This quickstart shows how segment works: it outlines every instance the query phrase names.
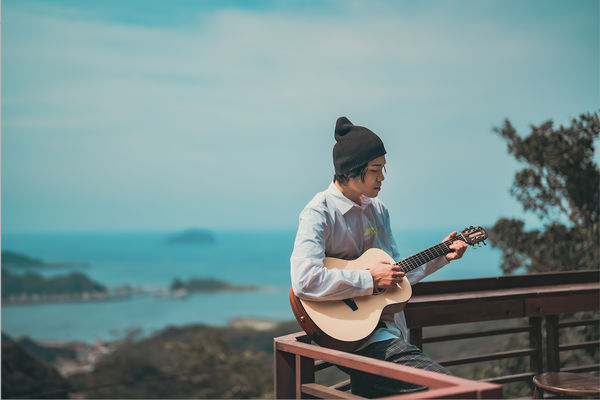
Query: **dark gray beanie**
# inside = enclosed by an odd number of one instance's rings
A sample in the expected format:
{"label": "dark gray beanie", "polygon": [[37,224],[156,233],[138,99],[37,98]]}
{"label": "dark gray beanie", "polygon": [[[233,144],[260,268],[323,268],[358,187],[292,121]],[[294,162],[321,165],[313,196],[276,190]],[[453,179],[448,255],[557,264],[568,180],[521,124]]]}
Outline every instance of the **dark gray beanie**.
{"label": "dark gray beanie", "polygon": [[333,149],[333,159],[335,170],[335,174],[341,175],[374,159],[386,154],[383,143],[377,135],[365,127],[353,125],[346,117],[341,117],[337,119],[335,130],[335,135],[336,143]]}

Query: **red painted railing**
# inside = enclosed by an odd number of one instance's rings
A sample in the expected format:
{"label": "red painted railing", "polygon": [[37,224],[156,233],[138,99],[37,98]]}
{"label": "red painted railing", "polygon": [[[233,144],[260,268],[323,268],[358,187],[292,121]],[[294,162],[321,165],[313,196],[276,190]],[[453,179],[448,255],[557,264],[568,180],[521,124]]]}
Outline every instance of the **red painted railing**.
{"label": "red painted railing", "polygon": [[[485,381],[474,381],[412,368],[317,346],[309,343],[307,336],[302,332],[274,339],[275,375],[275,394],[277,398],[358,398],[348,392],[350,385],[348,380],[329,387],[315,383],[315,372],[333,365],[338,365],[426,386],[427,391],[396,396],[392,398],[502,398],[502,387],[497,384],[519,381],[531,381],[532,376],[544,370],[560,371],[560,352],[598,346],[600,341],[596,341],[573,344],[559,344],[559,328],[581,325],[598,324],[598,319],[579,321],[560,322],[559,317],[564,314],[570,314],[580,311],[598,311],[600,307],[600,271],[572,272],[511,276],[477,279],[418,283],[413,288],[413,296],[406,309],[407,320],[411,331],[410,342],[422,348],[427,343],[525,332],[529,332],[529,348],[499,353],[486,354],[441,361],[446,366],[481,362],[511,357],[530,356],[530,370],[514,375],[495,377],[486,377]],[[524,327],[514,327],[423,338],[423,327],[483,321],[523,319],[529,320],[529,325]],[[572,366],[562,370],[581,371],[599,370],[599,364],[580,366]]]}
{"label": "red painted railing", "polygon": [[400,399],[408,398],[415,399],[444,398],[502,398],[501,386],[489,383],[473,381],[438,373],[400,365],[340,351],[325,348],[307,343],[308,339],[303,332],[276,338],[274,346],[275,354],[275,393],[277,398],[303,398],[309,396],[324,398],[361,398],[332,387],[328,387],[314,383],[315,360],[321,360],[327,363],[348,367],[370,373],[397,379],[428,387],[427,391],[395,396],[389,398]]}

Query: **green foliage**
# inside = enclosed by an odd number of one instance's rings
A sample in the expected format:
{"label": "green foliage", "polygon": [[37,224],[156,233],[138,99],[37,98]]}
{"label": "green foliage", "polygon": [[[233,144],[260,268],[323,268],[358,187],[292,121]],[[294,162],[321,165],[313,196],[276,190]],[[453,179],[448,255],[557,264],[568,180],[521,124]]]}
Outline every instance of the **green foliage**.
{"label": "green foliage", "polygon": [[[600,122],[597,113],[589,113],[572,120],[570,126],[555,128],[550,120],[538,126],[532,126],[530,135],[521,139],[507,119],[503,127],[494,131],[507,141],[508,152],[527,166],[517,172],[510,192],[522,204],[524,211],[536,214],[543,224],[543,229],[524,231],[525,224],[522,220],[502,218],[489,230],[491,244],[503,252],[502,268],[505,274],[510,274],[523,267],[530,273],[587,269],[598,269],[600,257],[600,236],[599,225],[600,203],[600,171],[593,159],[595,141],[599,138]],[[471,378],[479,378],[524,372],[530,368],[528,358],[519,358],[488,363],[466,375]],[[576,343],[598,339],[598,326],[583,326],[561,330],[561,343]],[[597,363],[598,348],[561,353],[561,367],[592,364]],[[505,397],[531,396],[531,388],[526,383],[516,383],[505,386]],[[511,350],[528,347],[528,340],[524,337],[513,335],[501,350]],[[597,313],[580,313],[574,316],[562,316],[567,319],[585,319],[597,317]]]}
{"label": "green foliage", "polygon": [[199,325],[183,327],[170,327],[150,337],[134,342],[126,341],[119,349],[103,358],[95,367],[93,372],[76,374],[68,378],[74,391],[82,394],[87,398],[273,398],[273,361],[272,357],[273,337],[290,333],[298,330],[298,324],[294,321],[289,323],[282,323],[272,329],[261,331],[245,328],[217,328]]}
{"label": "green foliage", "polygon": [[599,226],[600,204],[599,197],[600,171],[593,159],[594,151],[594,141],[599,137],[600,123],[597,113],[580,115],[578,119],[573,119],[570,126],[555,129],[551,120],[536,126],[531,126],[531,133],[525,138],[521,138],[507,119],[503,127],[493,130],[507,141],[509,153],[528,166],[516,173],[511,192],[521,203],[525,211],[535,213],[544,224],[544,230],[525,231],[523,220],[502,218],[489,230],[491,244],[503,251],[502,269],[507,275],[524,266],[530,273],[563,270],[597,269],[600,256],[600,233]]}
{"label": "green foliage", "polygon": [[166,348],[178,354],[181,362],[175,367],[177,371],[190,371],[190,375],[181,377],[181,380],[193,382],[196,386],[192,397],[201,398],[253,398],[262,397],[270,393],[272,377],[272,358],[269,354],[262,352],[243,351],[239,352],[235,351],[227,344],[217,329],[207,329],[202,337],[194,343],[170,342],[166,344]]}
{"label": "green foliage", "polygon": [[165,380],[165,374],[149,362],[145,357],[128,354],[117,353],[104,359],[95,367],[102,372],[94,374],[77,374],[68,378],[73,390],[79,393],[84,393],[86,398],[169,398],[163,394],[169,393],[169,382]]}
{"label": "green foliage", "polygon": [[68,382],[60,376],[58,372],[24,350],[7,335],[2,334],[2,398],[18,398],[33,394],[30,398],[67,398],[67,394],[70,389]]}
{"label": "green foliage", "polygon": [[74,359],[77,357],[77,353],[75,349],[67,347],[43,346],[27,337],[22,337],[15,341],[19,346],[32,355],[43,361],[50,363],[56,362],[59,358],[68,359]]}

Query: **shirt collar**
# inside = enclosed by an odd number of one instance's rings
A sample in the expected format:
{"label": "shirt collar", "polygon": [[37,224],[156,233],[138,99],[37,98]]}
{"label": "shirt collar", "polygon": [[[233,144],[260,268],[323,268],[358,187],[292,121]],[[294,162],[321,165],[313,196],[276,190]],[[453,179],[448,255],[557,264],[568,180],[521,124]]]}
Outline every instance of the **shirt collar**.
{"label": "shirt collar", "polygon": [[[342,192],[338,189],[334,182],[331,182],[326,192],[330,195],[336,206],[344,215],[354,207],[359,207],[359,205],[355,203],[351,200],[344,196]],[[361,195],[361,203],[360,208],[363,210],[371,203],[372,199],[366,196]]]}

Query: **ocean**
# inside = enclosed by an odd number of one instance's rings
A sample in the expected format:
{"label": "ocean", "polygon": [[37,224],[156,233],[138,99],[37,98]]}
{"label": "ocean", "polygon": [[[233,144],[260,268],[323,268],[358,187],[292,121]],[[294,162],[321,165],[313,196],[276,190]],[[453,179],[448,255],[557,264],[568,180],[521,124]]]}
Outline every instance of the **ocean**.
{"label": "ocean", "polygon": [[[13,337],[28,336],[33,339],[47,341],[81,341],[90,343],[96,340],[120,340],[133,331],[143,336],[172,325],[201,324],[224,326],[234,319],[247,317],[285,321],[295,319],[289,306],[288,295],[290,285],[289,262],[296,231],[263,231],[223,232],[216,231],[214,242],[198,244],[167,244],[166,239],[171,233],[164,232],[142,233],[112,233],[2,234],[2,250],[11,250],[48,263],[86,263],[85,267],[74,269],[67,268],[35,269],[39,273],[46,276],[66,274],[76,270],[84,273],[94,280],[112,289],[126,285],[152,289],[168,288],[176,278],[184,281],[191,278],[214,278],[236,285],[257,285],[262,289],[255,292],[229,292],[194,294],[181,298],[144,294],[125,299],[100,302],[2,305],[2,331]],[[462,259],[451,263],[425,279],[436,280],[475,278],[502,275],[499,266],[501,252],[488,246],[468,250]],[[440,242],[448,232],[442,230],[394,231],[401,254],[406,257]]]}

